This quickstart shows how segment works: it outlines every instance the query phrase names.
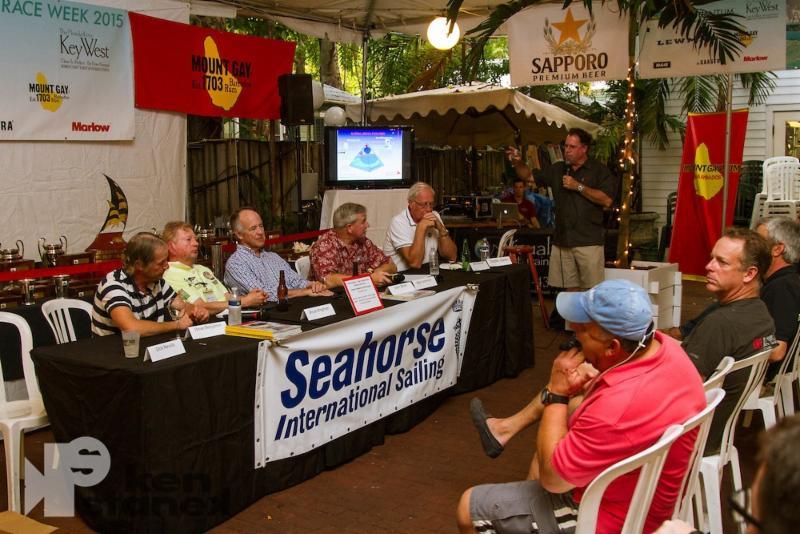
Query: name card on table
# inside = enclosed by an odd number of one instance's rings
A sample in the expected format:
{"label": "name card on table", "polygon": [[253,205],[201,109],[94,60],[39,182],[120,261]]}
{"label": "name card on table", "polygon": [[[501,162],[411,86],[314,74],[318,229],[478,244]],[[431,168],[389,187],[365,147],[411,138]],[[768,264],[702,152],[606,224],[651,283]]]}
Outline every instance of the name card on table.
{"label": "name card on table", "polygon": [[225,335],[225,329],[226,323],[223,321],[218,321],[205,324],[192,326],[187,329],[192,339],[196,340],[201,339],[223,335]]}
{"label": "name card on table", "polygon": [[323,318],[335,315],[335,311],[332,304],[328,303],[323,305],[313,307],[305,308],[301,314],[301,319],[314,320]]}
{"label": "name card on table", "polygon": [[415,289],[421,289],[433,287],[437,286],[437,282],[434,276],[425,276],[424,277],[417,279],[412,282]]}
{"label": "name card on table", "polygon": [[487,262],[490,267],[497,267],[509,265],[512,265],[511,257],[507,256],[496,258],[491,258],[487,259]]}
{"label": "name card on table", "polygon": [[394,295],[398,295],[407,294],[412,292],[416,289],[414,284],[410,282],[403,282],[405,283],[396,284],[387,288],[390,294]]}
{"label": "name card on table", "polygon": [[186,352],[184,345],[180,339],[173,339],[173,340],[148,347],[144,356],[144,362],[149,360],[156,362],[164,360]]}
{"label": "name card on table", "polygon": [[477,262],[470,262],[470,271],[475,272],[485,271],[491,269],[487,261],[479,261]]}
{"label": "name card on table", "polygon": [[343,281],[345,290],[355,315],[361,315],[381,309],[384,307],[369,273],[348,278]]}

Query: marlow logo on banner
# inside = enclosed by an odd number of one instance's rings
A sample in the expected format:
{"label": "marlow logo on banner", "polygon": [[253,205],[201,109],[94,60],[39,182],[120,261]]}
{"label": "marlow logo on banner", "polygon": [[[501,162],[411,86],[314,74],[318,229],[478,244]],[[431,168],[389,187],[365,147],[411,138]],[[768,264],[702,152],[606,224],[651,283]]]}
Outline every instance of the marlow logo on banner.
{"label": "marlow logo on banner", "polygon": [[628,55],[627,47],[620,45],[620,35],[628,35],[627,17],[611,12],[609,7],[594,1],[592,14],[582,6],[574,5],[563,11],[560,5],[539,5],[530,7],[511,17],[508,22],[509,50],[511,82],[516,86],[621,79],[626,78]]}
{"label": "marlow logo on banner", "polygon": [[[725,131],[726,113],[711,113],[707,114],[689,114],[684,147],[681,161],[677,203],[668,261],[679,263],[681,273],[694,275],[705,275],[705,267],[714,244],[721,235],[724,175],[725,136],[719,133]],[[733,222],[734,210],[748,114],[747,110],[739,110],[732,113],[732,122],[729,167],[729,176],[726,218],[726,227]]]}
{"label": "marlow logo on banner", "polygon": [[285,346],[262,344],[259,354],[258,375],[255,408],[255,465],[260,468],[267,462],[301,454],[418,402],[453,385],[458,375],[476,292],[460,287],[408,303],[385,309],[302,334],[284,342]]}

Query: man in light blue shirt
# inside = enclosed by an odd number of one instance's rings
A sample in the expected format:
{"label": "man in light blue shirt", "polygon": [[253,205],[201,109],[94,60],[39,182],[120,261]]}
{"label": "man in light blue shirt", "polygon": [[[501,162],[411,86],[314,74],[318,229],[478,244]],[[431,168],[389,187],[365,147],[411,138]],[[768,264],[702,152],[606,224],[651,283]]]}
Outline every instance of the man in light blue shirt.
{"label": "man in light blue shirt", "polygon": [[248,291],[260,289],[266,292],[268,301],[277,302],[277,291],[280,271],[284,271],[289,298],[300,296],[333,296],[332,292],[326,289],[323,283],[305,279],[296,273],[287,262],[275,253],[262,250],[266,237],[262,220],[259,214],[251,208],[240,208],[231,217],[231,227],[238,241],[237,249],[227,261],[224,278],[225,283],[230,287],[236,287]]}

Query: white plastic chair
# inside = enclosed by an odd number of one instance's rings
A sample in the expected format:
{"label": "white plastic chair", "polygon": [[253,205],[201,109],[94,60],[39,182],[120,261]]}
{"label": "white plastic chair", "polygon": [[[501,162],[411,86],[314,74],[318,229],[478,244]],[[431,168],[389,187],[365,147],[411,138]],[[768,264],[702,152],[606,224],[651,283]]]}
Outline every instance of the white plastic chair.
{"label": "white plastic chair", "polygon": [[308,279],[311,271],[311,260],[309,255],[305,255],[300,257],[295,260],[295,269],[302,278]]}
{"label": "white plastic chair", "polygon": [[[699,466],[705,447],[712,419],[716,408],[725,396],[726,392],[718,386],[706,390],[706,407],[699,413],[688,420],[683,426],[683,435],[698,427],[698,431],[689,462],[676,503],[672,519],[680,519],[693,524],[692,513],[692,501],[697,493],[699,484]],[[733,358],[727,357],[723,360],[724,364],[711,378],[715,379],[716,375],[720,375],[719,382],[721,383],[727,373],[733,365]]]}
{"label": "white plastic chair", "polygon": [[[706,518],[708,525],[703,525],[702,531],[709,531],[713,534],[722,534],[722,520],[720,486],[723,468],[729,464],[732,475],[734,493],[742,488],[742,482],[737,449],[734,445],[735,426],[746,400],[762,383],[771,349],[767,349],[735,362],[730,371],[729,375],[741,370],[749,369],[749,375],[745,383],[741,394],[724,427],[719,453],[709,456],[704,456],[700,464],[700,472],[703,489],[703,499],[707,514]],[[702,508],[698,503],[698,516],[701,517]],[[743,532],[744,525],[740,524],[740,531]]]}
{"label": "white plastic chair", "polygon": [[730,371],[734,364],[735,360],[729,356],[725,356],[720,362],[712,375],[703,383],[704,389],[707,392],[713,389],[722,387],[725,377]]}
{"label": "white plastic chair", "polygon": [[59,298],[43,302],[41,309],[55,337],[58,344],[68,343],[77,340],[74,330],[72,318],[70,314],[70,309],[78,309],[82,310],[88,314],[91,321],[92,308],[92,304],[82,300],[65,298]]}
{"label": "white plastic chair", "polygon": [[779,156],[764,160],[762,167],[762,172],[763,180],[762,193],[766,195],[766,201],[800,200],[800,197],[795,196],[795,189],[797,180],[798,172],[800,172],[800,161],[798,158],[789,156]]}
{"label": "white plastic chair", "polygon": [[774,379],[774,389],[770,395],[761,395],[761,388],[757,388],[747,400],[743,408],[746,412],[743,423],[745,427],[749,426],[752,418],[753,411],[757,410],[761,411],[766,430],[773,427],[779,419],[787,415],[786,408],[790,409],[789,415],[794,414],[794,404],[792,388],[792,380],[793,370],[789,368],[789,364],[794,361],[794,356],[797,351],[799,330],[781,362],[779,370]]}
{"label": "white plastic chair", "polygon": [[513,242],[513,238],[517,230],[513,229],[507,231],[502,235],[498,245],[498,248],[496,257],[502,257],[504,254],[504,250],[506,246],[511,246]]}
{"label": "white plastic chair", "polygon": [[[9,510],[21,513],[20,484],[20,475],[24,458],[24,444],[23,431],[48,425],[48,418],[44,409],[30,353],[33,344],[31,330],[26,321],[18,315],[6,312],[0,312],[0,322],[10,324],[16,327],[19,333],[24,376],[29,399],[6,402],[4,388],[0,387],[0,432],[2,432],[5,452],[7,487]],[[0,365],[0,382],[2,382],[2,369]]]}
{"label": "white plastic chair", "polygon": [[579,507],[575,534],[594,533],[602,497],[608,485],[621,476],[641,467],[639,476],[621,534],[641,534],[652,501],[663,466],[671,446],[683,433],[683,425],[671,425],[655,444],[641,452],[616,463],[605,470],[590,483],[583,496]]}

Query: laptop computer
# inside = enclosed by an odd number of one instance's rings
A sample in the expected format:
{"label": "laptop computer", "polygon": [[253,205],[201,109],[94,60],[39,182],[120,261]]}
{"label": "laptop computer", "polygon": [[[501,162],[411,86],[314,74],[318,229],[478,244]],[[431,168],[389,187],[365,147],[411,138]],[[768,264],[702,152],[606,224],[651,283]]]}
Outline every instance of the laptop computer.
{"label": "laptop computer", "polygon": [[499,203],[495,203],[491,204],[492,218],[498,219],[498,221],[503,220],[517,220],[519,215],[518,205],[515,203],[506,203],[503,202]]}

